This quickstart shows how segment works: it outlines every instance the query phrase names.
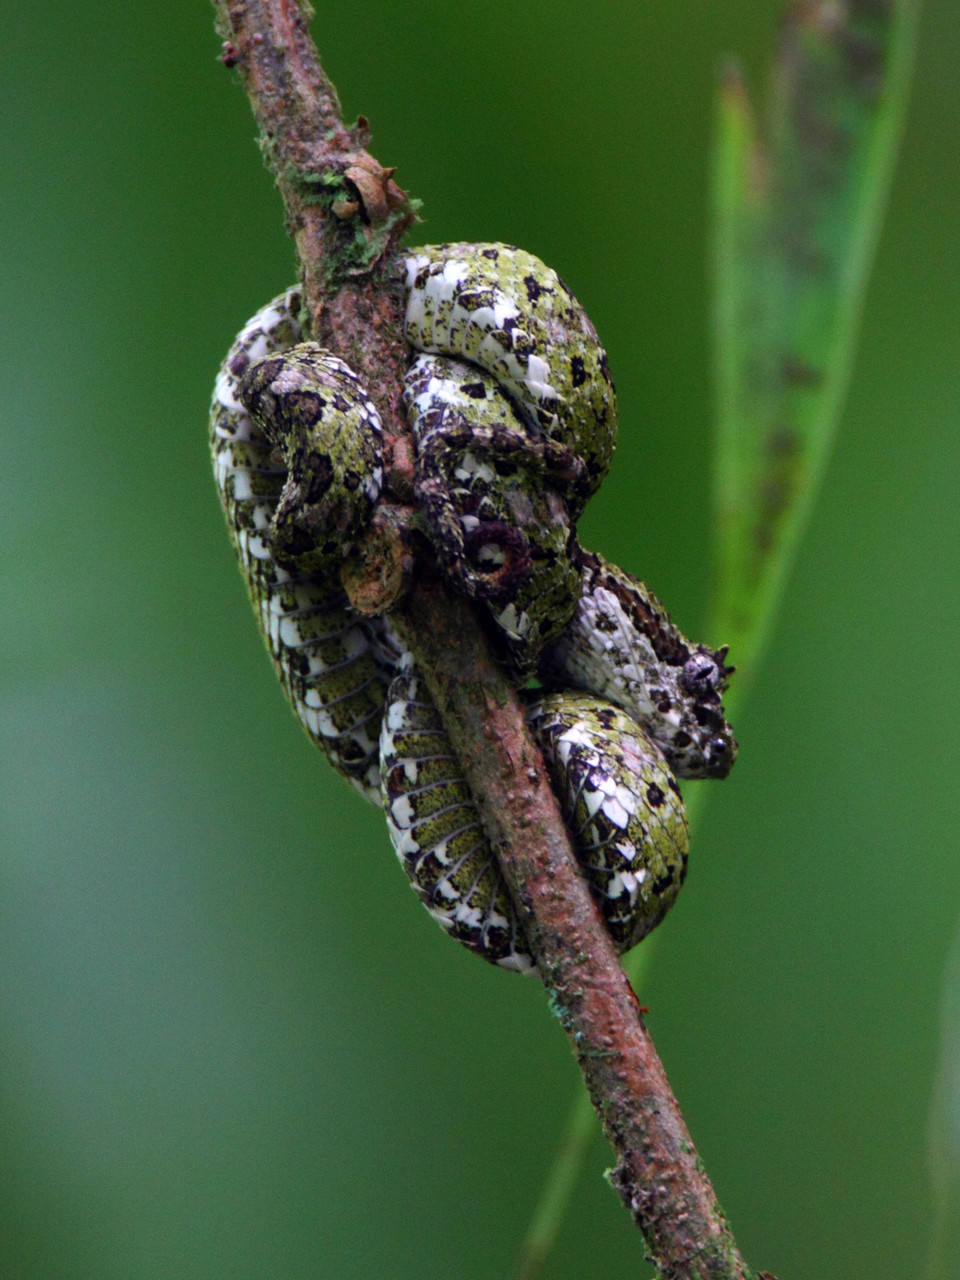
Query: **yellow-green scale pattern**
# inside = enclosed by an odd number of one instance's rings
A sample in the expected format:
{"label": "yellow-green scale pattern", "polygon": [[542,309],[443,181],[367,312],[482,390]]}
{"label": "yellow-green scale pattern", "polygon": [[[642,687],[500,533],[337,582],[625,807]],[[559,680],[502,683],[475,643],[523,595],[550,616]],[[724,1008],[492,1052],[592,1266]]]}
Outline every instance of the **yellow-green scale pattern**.
{"label": "yellow-green scale pattern", "polygon": [[[581,865],[619,952],[636,944],[658,923],[675,900],[686,871],[689,832],[678,787],[663,758],[638,725],[613,706],[584,694],[557,694],[534,703],[527,711],[528,723],[542,750]],[[527,973],[535,966],[493,850],[483,832],[479,815],[441,721],[407,655],[390,690],[381,739],[383,801],[392,842],[414,890],[440,926],[481,957],[504,968]]]}
{"label": "yellow-green scale pattern", "polygon": [[[331,762],[369,801],[380,804],[378,740],[386,690],[394,670],[373,629],[351,612],[335,571],[310,564],[310,551],[306,552],[306,568],[293,557],[285,564],[279,563],[271,537],[291,471],[282,453],[240,398],[242,381],[258,361],[291,351],[300,341],[300,292],[295,287],[271,301],[242,329],[219,370],[211,411],[210,441],[216,482],[233,544],[270,657],[301,724]],[[354,375],[339,363],[322,362],[337,394],[353,399],[360,391]],[[361,420],[380,429],[375,409],[364,396]]]}
{"label": "yellow-green scale pattern", "polygon": [[585,497],[597,490],[609,468],[617,436],[616,395],[605,352],[585,311],[557,274],[533,255],[509,245],[454,243],[409,250],[401,265],[405,296],[405,339],[414,350],[444,354],[470,361],[493,375],[533,429],[562,444],[584,462],[586,469]]}

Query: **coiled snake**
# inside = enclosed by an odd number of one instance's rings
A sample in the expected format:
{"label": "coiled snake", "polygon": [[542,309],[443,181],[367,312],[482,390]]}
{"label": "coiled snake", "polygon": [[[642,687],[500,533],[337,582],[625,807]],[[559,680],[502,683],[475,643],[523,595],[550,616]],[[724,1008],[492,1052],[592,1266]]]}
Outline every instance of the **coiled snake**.
{"label": "coiled snake", "polygon": [[[630,948],[663,918],[685,877],[689,836],[675,777],[725,777],[737,751],[720,703],[728,675],[724,652],[689,644],[641,582],[578,546],[574,520],[608,470],[616,436],[616,401],[605,356],[587,316],[556,274],[531,255],[509,246],[454,244],[409,251],[399,264],[407,341],[415,354],[402,399],[417,451],[415,493],[441,567],[452,588],[483,603],[508,671],[520,689],[536,674],[542,689],[525,694],[528,723],[541,748],[579,859],[618,950]],[[367,799],[384,807],[395,851],[418,896],[447,931],[489,961],[526,972],[534,963],[439,715],[387,618],[365,618],[351,611],[337,571],[368,524],[383,484],[381,425],[376,408],[350,368],[315,344],[302,342],[299,289],[275,298],[243,327],[220,369],[212,403],[210,436],[215,475],[227,523],[273,665],[304,728],[333,764]]]}

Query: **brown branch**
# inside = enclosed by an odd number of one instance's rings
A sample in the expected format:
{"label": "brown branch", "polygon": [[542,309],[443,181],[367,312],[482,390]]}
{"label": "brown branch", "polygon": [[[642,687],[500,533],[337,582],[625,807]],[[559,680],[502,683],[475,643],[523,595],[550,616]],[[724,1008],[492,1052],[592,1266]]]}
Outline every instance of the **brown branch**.
{"label": "brown branch", "polygon": [[[751,1280],[691,1141],[633,994],[576,861],[539,752],[529,737],[515,692],[492,657],[469,605],[451,596],[422,565],[407,594],[391,614],[436,700],[503,867],[546,987],[572,1045],[595,1107],[619,1160],[610,1179],[642,1232],[662,1275],[677,1280]],[[335,91],[322,71],[297,0],[214,0],[227,65],[238,67],[262,133],[261,144],[284,199],[289,229],[295,238],[314,336],[346,358],[366,382],[380,409],[393,447],[392,496],[402,503],[410,500],[410,456],[397,406],[407,354],[400,340],[396,299],[384,285],[384,272],[400,237],[415,216],[411,202],[366,150],[366,122],[344,127]],[[393,605],[404,554],[404,508],[384,507],[365,560],[345,577],[355,604],[370,613]]]}

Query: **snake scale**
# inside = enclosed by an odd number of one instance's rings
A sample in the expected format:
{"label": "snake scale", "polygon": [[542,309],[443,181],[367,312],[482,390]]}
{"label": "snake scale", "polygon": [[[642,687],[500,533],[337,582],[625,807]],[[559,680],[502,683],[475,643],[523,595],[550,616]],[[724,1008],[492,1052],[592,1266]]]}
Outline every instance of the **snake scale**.
{"label": "snake scale", "polygon": [[[729,675],[725,653],[688,642],[642,582],[579,546],[575,520],[609,468],[616,437],[616,402],[607,360],[588,317],[556,273],[527,252],[505,245],[448,244],[407,251],[397,266],[406,340],[413,353],[401,403],[416,447],[415,495],[440,567],[450,586],[484,609],[501,658],[525,702],[528,726],[540,746],[579,861],[618,950],[631,948],[657,924],[675,899],[686,872],[689,834],[676,777],[724,777],[737,752],[720,700]],[[417,895],[445,930],[490,962],[526,973],[535,967],[476,807],[437,711],[388,620],[354,614],[340,584],[339,566],[367,527],[383,486],[382,431],[377,408],[345,363],[302,337],[300,291],[294,287],[267,304],[240,331],[221,367],[214,390],[210,434],[215,477],[232,539],[270,657],[301,724],[335,767],[370,801],[383,807],[394,849]]]}

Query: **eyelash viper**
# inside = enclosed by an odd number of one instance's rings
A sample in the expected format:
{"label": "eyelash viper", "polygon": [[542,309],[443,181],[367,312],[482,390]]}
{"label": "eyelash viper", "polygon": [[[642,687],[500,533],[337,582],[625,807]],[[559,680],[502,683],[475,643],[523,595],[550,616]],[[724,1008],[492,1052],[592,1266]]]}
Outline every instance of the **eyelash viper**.
{"label": "eyelash viper", "polygon": [[[605,358],[588,319],[557,276],[535,258],[511,247],[460,244],[411,251],[399,266],[405,292],[404,335],[416,352],[402,400],[418,449],[417,495],[452,586],[484,603],[498,629],[502,654],[519,685],[538,666],[549,693],[528,708],[528,722],[541,747],[581,859],[619,950],[628,949],[661,919],[682,884],[687,854],[686,819],[673,776],[724,776],[737,750],[721,711],[725,654],[689,645],[642,583],[578,547],[573,519],[607,472],[616,434],[615,398]],[[314,344],[301,344],[299,289],[275,298],[241,330],[218,375],[211,414],[211,445],[222,506],[270,655],[301,723],[334,765],[368,800],[385,805],[392,840],[415,889],[444,927],[480,954],[508,968],[529,969],[532,963],[441,723],[385,619],[360,618],[350,610],[335,570],[368,520],[382,483],[379,415],[350,369]]]}

